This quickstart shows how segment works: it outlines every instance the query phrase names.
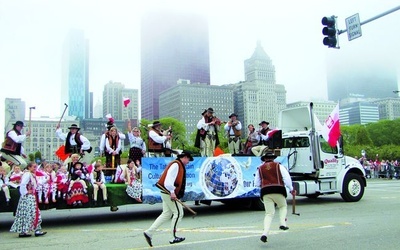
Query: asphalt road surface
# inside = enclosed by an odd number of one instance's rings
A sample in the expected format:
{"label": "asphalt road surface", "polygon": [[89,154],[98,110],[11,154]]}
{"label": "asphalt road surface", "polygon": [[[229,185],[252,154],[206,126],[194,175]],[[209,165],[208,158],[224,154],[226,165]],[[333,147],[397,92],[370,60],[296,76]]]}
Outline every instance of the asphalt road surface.
{"label": "asphalt road surface", "polygon": [[[279,225],[276,213],[271,229],[267,244],[260,241],[264,211],[255,211],[245,207],[232,207],[217,203],[208,206],[204,205],[196,206],[191,202],[186,203],[197,212],[198,216],[193,218],[187,210],[178,231],[177,235],[187,237],[184,242],[172,245],[168,242],[172,238],[169,228],[169,223],[164,224],[160,230],[153,238],[153,244],[155,249],[256,249],[399,249],[400,231],[400,180],[368,180],[368,186],[362,200],[355,203],[344,202],[339,194],[324,196],[315,199],[301,198],[297,200],[296,212],[300,213],[300,217],[292,214],[291,199],[288,199],[288,231],[282,231],[278,229]],[[49,233],[42,237],[18,238],[18,234],[8,232],[13,221],[13,216],[9,213],[0,214],[0,250],[17,249],[132,249],[149,249],[142,232],[148,228],[161,211],[161,204],[155,205],[137,205],[121,206],[118,212],[111,212],[105,208],[42,211],[43,229]]]}

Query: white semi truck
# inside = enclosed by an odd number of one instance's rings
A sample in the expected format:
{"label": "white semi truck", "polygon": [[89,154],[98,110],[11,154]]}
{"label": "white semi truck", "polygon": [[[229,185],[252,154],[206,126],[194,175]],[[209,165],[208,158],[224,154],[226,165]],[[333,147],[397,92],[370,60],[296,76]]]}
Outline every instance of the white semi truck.
{"label": "white semi truck", "polygon": [[306,196],[310,198],[315,198],[321,195],[339,193],[344,200],[350,202],[355,202],[360,200],[363,196],[366,185],[366,181],[364,169],[358,160],[344,155],[343,142],[340,137],[336,147],[331,147],[322,136],[322,126],[316,117],[313,112],[313,102],[309,106],[299,107],[283,110],[280,114],[280,122],[279,127],[282,131],[282,137],[280,153],[281,156],[287,157],[289,171],[292,178],[293,184],[298,196]]}

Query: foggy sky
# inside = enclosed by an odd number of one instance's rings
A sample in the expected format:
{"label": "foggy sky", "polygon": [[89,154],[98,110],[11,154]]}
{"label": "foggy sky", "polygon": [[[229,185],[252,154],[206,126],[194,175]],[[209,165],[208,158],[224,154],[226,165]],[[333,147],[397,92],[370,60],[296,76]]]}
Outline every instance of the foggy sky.
{"label": "foggy sky", "polygon": [[[61,66],[62,44],[70,28],[83,29],[90,45],[89,86],[95,97],[94,105],[101,96],[104,85],[110,80],[121,82],[128,88],[140,88],[140,16],[148,10],[156,8],[170,8],[187,12],[197,12],[206,16],[209,21],[211,84],[216,85],[235,83],[244,80],[244,60],[250,58],[259,40],[275,66],[277,84],[282,84],[286,86],[288,102],[316,99],[327,99],[327,68],[332,67],[339,67],[350,71],[359,65],[373,62],[392,67],[399,76],[400,54],[400,33],[397,25],[400,21],[400,10],[362,26],[362,37],[351,41],[347,41],[347,33],[340,35],[340,49],[329,49],[321,43],[323,38],[321,20],[323,16],[338,15],[339,29],[345,29],[345,18],[359,12],[361,21],[398,6],[398,0],[367,0],[362,2],[354,0],[321,1],[305,0],[268,1],[260,0],[234,1],[216,1],[209,0],[197,1],[172,0],[168,1],[102,1],[88,0],[84,1],[70,0],[14,1],[0,0],[0,78],[1,86],[12,86],[0,90],[0,110],[4,111],[4,98],[22,98],[28,106],[36,106],[33,117],[42,115],[53,116],[60,116],[59,98],[61,85]],[[3,131],[4,113],[0,114],[0,131]]]}

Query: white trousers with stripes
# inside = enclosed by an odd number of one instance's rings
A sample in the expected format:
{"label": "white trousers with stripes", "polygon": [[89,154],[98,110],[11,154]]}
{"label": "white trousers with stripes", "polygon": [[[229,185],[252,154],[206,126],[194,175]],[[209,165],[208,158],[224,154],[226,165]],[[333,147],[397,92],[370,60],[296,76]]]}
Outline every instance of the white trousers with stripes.
{"label": "white trousers with stripes", "polygon": [[160,226],[166,222],[166,221],[171,220],[171,227],[173,238],[177,237],[176,236],[177,227],[182,218],[184,214],[182,205],[178,202],[171,199],[169,194],[161,193],[162,202],[163,206],[163,210],[162,212],[150,227],[150,228],[145,231],[151,238],[155,232]]}

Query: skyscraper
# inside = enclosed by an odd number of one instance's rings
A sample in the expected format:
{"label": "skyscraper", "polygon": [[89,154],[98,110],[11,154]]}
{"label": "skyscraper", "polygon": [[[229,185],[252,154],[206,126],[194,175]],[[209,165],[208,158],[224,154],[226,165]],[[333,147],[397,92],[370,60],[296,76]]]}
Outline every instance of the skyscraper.
{"label": "skyscraper", "polygon": [[[103,117],[110,113],[115,120],[128,120],[126,119],[137,120],[138,118],[138,89],[127,89],[122,83],[109,81],[104,87],[103,96]],[[124,107],[123,102],[123,98],[129,98],[130,104],[126,107]]]}
{"label": "skyscraper", "polygon": [[61,104],[63,110],[64,106],[64,103],[68,104],[68,115],[77,117],[81,119],[90,118],[90,113],[89,111],[90,107],[89,102],[90,98],[89,91],[89,47],[88,40],[84,38],[84,30],[70,30],[70,31],[65,41],[63,50],[62,73]]}
{"label": "skyscraper", "polygon": [[255,50],[251,57],[244,61],[245,73],[245,80],[234,85],[234,109],[240,120],[246,127],[250,124],[256,125],[263,120],[268,121],[271,125],[273,127],[277,126],[279,112],[286,107],[286,91],[284,85],[276,84],[275,69],[271,59],[264,50],[259,41]]}
{"label": "skyscraper", "polygon": [[336,60],[331,60],[328,65],[327,74],[328,99],[336,102],[349,97],[374,98],[382,98],[393,97],[394,95],[393,91],[398,90],[398,87],[396,71],[390,62],[384,63],[381,58],[376,58],[376,60],[369,62],[356,57],[354,58],[336,58]]}
{"label": "skyscraper", "polygon": [[209,49],[209,43],[208,24],[207,20],[202,17],[195,14],[185,13],[157,12],[146,14],[142,20],[141,35],[141,118],[151,119],[159,119],[159,94],[163,91],[175,85],[179,79],[187,79],[194,83],[210,84]]}

